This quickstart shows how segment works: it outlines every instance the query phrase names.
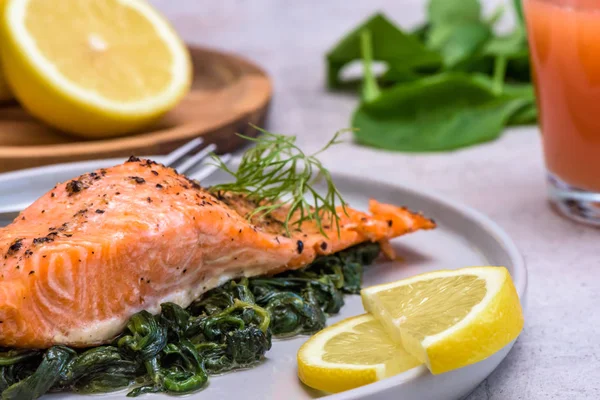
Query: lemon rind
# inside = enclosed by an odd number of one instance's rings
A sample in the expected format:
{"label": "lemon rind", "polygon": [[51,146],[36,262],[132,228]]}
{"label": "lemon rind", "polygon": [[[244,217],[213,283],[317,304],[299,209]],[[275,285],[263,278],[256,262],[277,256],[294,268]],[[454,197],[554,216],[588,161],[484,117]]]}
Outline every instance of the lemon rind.
{"label": "lemon rind", "polygon": [[172,79],[168,88],[157,96],[153,96],[139,101],[127,102],[120,102],[107,99],[95,92],[84,89],[74,84],[70,80],[60,73],[50,60],[46,59],[38,49],[34,39],[29,35],[24,23],[27,7],[31,0],[10,1],[5,10],[4,23],[8,24],[13,33],[12,39],[28,57],[30,61],[34,66],[48,81],[57,92],[63,93],[74,101],[114,114],[131,116],[136,114],[145,115],[159,109],[167,107],[173,103],[173,99],[181,97],[181,93],[189,83],[190,77],[189,56],[183,44],[169,24],[148,4],[139,0],[115,0],[120,3],[134,8],[150,20],[159,36],[166,42],[173,58],[172,67]]}
{"label": "lemon rind", "polygon": [[311,366],[316,366],[324,368],[339,369],[349,369],[359,371],[375,371],[377,379],[383,379],[386,375],[386,366],[382,364],[363,365],[353,364],[331,363],[322,359],[320,350],[324,348],[325,343],[340,333],[341,331],[346,332],[356,326],[373,318],[370,314],[364,314],[358,316],[349,318],[341,321],[315,334],[311,339],[304,344],[299,352],[299,358],[303,359],[304,364]]}
{"label": "lemon rind", "polygon": [[[512,310],[501,318],[514,324],[511,334],[512,341],[518,336],[523,327],[522,311],[516,291],[510,280],[510,275],[506,267],[468,267],[455,270],[446,270],[424,273],[398,282],[394,282],[363,289],[361,297],[366,310],[378,315],[380,320],[392,338],[414,351],[413,356],[425,363],[434,374],[440,373],[472,363],[452,365],[437,364],[433,366],[429,356],[432,351],[436,352],[436,347],[445,346],[452,341],[453,335],[468,329],[479,317],[485,315],[487,308],[496,302],[514,297],[517,301],[517,309]],[[457,276],[474,275],[486,281],[486,296],[458,323],[438,334],[429,336],[418,342],[414,338],[398,329],[395,324],[399,319],[393,320],[389,314],[382,308],[373,306],[373,295],[379,292],[421,281],[438,278]],[[472,361],[476,362],[486,358],[479,354],[473,354]],[[496,351],[501,350],[497,343],[492,344]],[[375,307],[380,313],[375,312]]]}

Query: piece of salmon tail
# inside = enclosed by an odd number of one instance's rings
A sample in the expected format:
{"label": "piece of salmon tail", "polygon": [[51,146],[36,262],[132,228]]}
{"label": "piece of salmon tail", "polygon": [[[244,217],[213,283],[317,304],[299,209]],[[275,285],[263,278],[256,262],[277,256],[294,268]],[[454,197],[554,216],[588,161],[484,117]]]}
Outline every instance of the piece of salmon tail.
{"label": "piece of salmon tail", "polygon": [[299,230],[287,237],[282,222],[283,208],[269,216],[248,221],[245,216],[257,205],[242,196],[228,193],[213,194],[172,169],[153,162],[132,157],[128,162],[111,168],[101,169],[58,185],[21,213],[14,222],[0,230],[0,346],[11,347],[44,348],[57,344],[81,347],[105,343],[120,333],[131,316],[142,309],[158,314],[161,303],[171,301],[185,308],[203,293],[234,278],[271,274],[308,265],[319,255],[334,253],[364,241],[385,242],[392,238],[421,229],[431,229],[436,226],[430,219],[402,208],[371,201],[369,214],[347,207],[345,212],[339,208],[340,236],[335,226],[325,225],[326,238],[313,221],[303,222]]}

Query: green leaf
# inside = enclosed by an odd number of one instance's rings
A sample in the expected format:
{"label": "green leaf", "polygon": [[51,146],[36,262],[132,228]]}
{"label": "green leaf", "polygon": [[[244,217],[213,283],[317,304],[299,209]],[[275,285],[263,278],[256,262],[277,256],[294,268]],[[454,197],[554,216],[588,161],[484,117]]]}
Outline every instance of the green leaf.
{"label": "green leaf", "polygon": [[[517,111],[512,115],[506,125],[522,125],[536,123],[538,118],[538,112],[533,85],[530,83],[504,83],[502,90],[502,98],[522,99],[525,104],[522,108]],[[494,81],[489,76],[481,74],[474,74],[473,79],[492,90],[494,86]]]}
{"label": "green leaf", "polygon": [[404,32],[382,14],[376,14],[349,33],[334,46],[327,55],[328,87],[337,88],[342,84],[340,73],[343,67],[351,62],[362,58],[361,49],[361,33],[365,30],[369,30],[372,38],[372,52],[373,60],[384,61],[392,65],[411,67],[439,65],[441,61],[440,57],[436,52],[426,48],[417,37]]}
{"label": "green leaf", "polygon": [[520,82],[530,82],[531,78],[530,74],[529,53],[525,31],[518,27],[508,35],[500,36],[495,36],[491,38],[484,44],[483,48],[471,57],[453,69],[471,73],[480,73],[499,76],[498,71],[499,64],[498,57],[503,57],[506,61],[504,74],[504,81],[509,82],[513,81]]}
{"label": "green leaf", "polygon": [[528,52],[527,38],[524,29],[518,27],[511,33],[504,36],[497,36],[488,41],[483,49],[483,54],[486,55],[498,56],[499,55],[509,57],[517,57]]}
{"label": "green leaf", "polygon": [[430,27],[429,23],[425,23],[415,28],[412,32],[411,30],[410,35],[414,37],[420,41],[421,42],[425,42],[426,39],[429,31]]}
{"label": "green leaf", "polygon": [[496,97],[490,89],[467,75],[461,74],[443,74],[396,87],[382,93],[376,101],[369,103],[363,102],[355,112],[353,118],[353,126],[359,130],[354,133],[358,143],[391,150],[415,152],[451,150],[495,139],[500,135],[504,126],[513,114],[528,104],[528,99],[507,97]]}
{"label": "green leaf", "polygon": [[428,39],[428,43],[431,48],[439,51],[442,55],[444,64],[447,68],[451,68],[463,61],[472,57],[488,40],[493,35],[490,28],[487,24],[477,21],[472,22],[465,22],[457,24],[444,24],[434,27],[431,31]]}
{"label": "green leaf", "polygon": [[[504,96],[508,96],[514,98],[521,98],[533,101],[535,100],[535,94],[533,86],[531,83],[505,83],[503,87],[502,94]],[[493,91],[494,81],[488,76],[484,74],[471,74],[473,81]]]}
{"label": "green leaf", "polygon": [[61,378],[63,371],[67,366],[69,362],[76,354],[74,350],[61,346],[54,346],[47,351],[44,355],[42,361],[36,371],[28,377],[11,386],[2,392],[2,400],[31,400],[39,398],[49,390]]}
{"label": "green leaf", "polygon": [[518,111],[512,116],[508,122],[508,125],[524,125],[536,123],[539,117],[538,112],[537,104],[533,100],[532,102]]}
{"label": "green leaf", "polygon": [[491,15],[487,20],[490,26],[494,26],[501,18],[504,14],[505,10],[505,4],[501,4],[496,7],[496,8]]}
{"label": "green leaf", "polygon": [[428,7],[428,14],[430,27],[427,38],[427,44],[429,48],[439,51],[447,68],[451,68],[474,55],[488,40],[492,35],[491,24],[481,19],[481,8],[478,0],[430,0]]}
{"label": "green leaf", "polygon": [[420,79],[424,77],[423,75],[418,73],[411,69],[405,68],[401,68],[394,66],[389,66],[385,72],[380,79],[382,83],[387,84],[394,84],[410,82]]}
{"label": "green leaf", "polygon": [[525,24],[524,19],[524,14],[521,0],[513,0],[513,4],[517,15],[517,20],[520,24],[522,28]]}
{"label": "green leaf", "polygon": [[464,22],[473,22],[480,21],[481,17],[481,6],[479,0],[430,0],[427,8],[429,21],[432,25],[445,24],[454,24]]}

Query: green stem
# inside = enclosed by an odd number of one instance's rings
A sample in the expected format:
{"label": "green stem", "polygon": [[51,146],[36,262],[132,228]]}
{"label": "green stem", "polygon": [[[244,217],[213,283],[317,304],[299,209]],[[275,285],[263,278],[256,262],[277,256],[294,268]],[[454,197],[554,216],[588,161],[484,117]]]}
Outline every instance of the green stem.
{"label": "green stem", "polygon": [[494,10],[489,19],[488,22],[491,25],[495,25],[500,19],[504,13],[505,11],[505,5],[501,4]]}
{"label": "green stem", "polygon": [[370,102],[376,99],[380,94],[380,90],[372,70],[372,65],[373,57],[371,31],[365,29],[361,34],[361,52],[362,56],[364,73],[363,92],[363,98],[366,102]]}
{"label": "green stem", "polygon": [[498,95],[502,94],[503,90],[507,64],[507,60],[506,56],[497,56],[495,59],[494,67],[493,82],[492,89],[495,94]]}

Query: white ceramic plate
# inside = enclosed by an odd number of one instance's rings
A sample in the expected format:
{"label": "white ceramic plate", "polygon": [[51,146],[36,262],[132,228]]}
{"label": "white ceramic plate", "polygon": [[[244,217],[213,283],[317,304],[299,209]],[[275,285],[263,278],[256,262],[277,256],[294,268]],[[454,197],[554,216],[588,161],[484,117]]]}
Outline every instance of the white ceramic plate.
{"label": "white ceramic plate", "polygon": [[[386,184],[334,174],[336,184],[348,202],[355,208],[366,209],[368,197],[418,210],[435,219],[439,226],[435,231],[421,232],[394,240],[393,245],[405,261],[381,263],[369,267],[365,273],[364,287],[405,278],[423,272],[441,269],[451,269],[476,265],[505,265],[511,273],[522,302],[524,302],[527,283],[527,275],[524,263],[515,245],[505,232],[492,221],[474,210],[430,193],[398,184]],[[287,340],[275,340],[265,362],[254,368],[210,378],[208,387],[204,390],[186,397],[194,399],[253,400],[277,399],[294,400],[318,398],[327,395],[302,386],[296,375],[296,352],[307,337],[298,337]],[[391,378],[347,392],[328,396],[326,400],[385,400],[393,398],[408,400],[458,399],[469,393],[492,372],[505,357],[512,347],[512,343],[493,356],[477,364],[434,377],[422,366]],[[58,165],[21,171],[0,175],[0,206],[30,198],[32,194],[41,195],[57,183],[97,168],[113,165],[120,160],[102,160]],[[328,321],[332,323],[344,318],[363,313],[359,296],[348,296],[341,312]],[[89,396],[56,394],[46,398],[89,399]],[[93,397],[104,399],[124,398],[126,391]],[[160,394],[141,397],[149,400],[172,399],[170,396]],[[209,184],[224,178],[216,174],[202,183]]]}

